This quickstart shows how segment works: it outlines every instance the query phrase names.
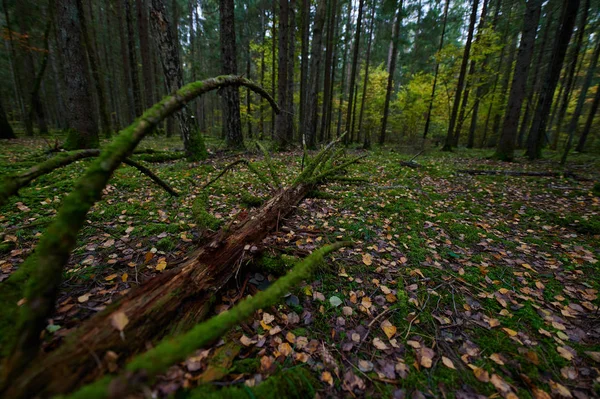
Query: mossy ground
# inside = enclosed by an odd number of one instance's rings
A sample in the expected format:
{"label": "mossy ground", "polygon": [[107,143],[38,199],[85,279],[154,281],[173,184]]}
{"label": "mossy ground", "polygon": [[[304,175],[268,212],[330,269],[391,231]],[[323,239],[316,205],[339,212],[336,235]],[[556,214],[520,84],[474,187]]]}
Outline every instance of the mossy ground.
{"label": "mossy ground", "polygon": [[[400,390],[453,397],[460,391],[494,394],[494,385],[477,379],[468,364],[501,376],[520,397],[532,397],[531,387],[519,375],[528,375],[535,387],[551,393],[551,381],[592,395],[597,371],[585,351],[600,351],[599,322],[588,306],[597,306],[600,287],[599,245],[599,201],[593,182],[578,182],[567,179],[461,175],[455,171],[468,168],[558,170],[558,158],[551,153],[542,162],[506,164],[487,159],[493,151],[428,152],[415,160],[423,166],[415,170],[399,165],[411,156],[387,150],[374,150],[367,159],[348,170],[348,177],[369,177],[369,183],[338,181],[319,188],[319,198],[305,200],[291,217],[283,221],[264,243],[270,250],[262,260],[268,274],[278,275],[286,265],[280,255],[303,258],[313,249],[342,238],[355,240],[356,247],[322,265],[313,279],[293,292],[300,304],[283,304],[270,312],[277,315],[294,312],[303,317],[298,324],[281,324],[283,331],[325,344],[341,371],[330,386],[321,379],[323,360],[318,351],[308,354],[313,361],[302,367],[311,379],[314,390],[333,396],[348,394],[344,387],[344,373],[349,369],[365,383],[365,388],[355,392],[376,397],[391,397]],[[56,314],[46,337],[51,346],[62,333],[158,272],[163,259],[170,266],[191,250],[205,228],[231,223],[269,195],[268,188],[244,167],[233,170],[203,192],[199,188],[232,160],[216,157],[200,164],[177,159],[147,165],[182,195],[173,199],[132,168],[122,166],[115,174],[102,199],[91,211],[68,267]],[[38,179],[0,210],[0,224],[5,242],[0,249],[0,280],[13,273],[32,250],[40,234],[56,212],[61,201],[91,161],[82,160]],[[44,141],[22,139],[8,143],[0,155],[0,176],[23,170],[46,158]],[[231,374],[250,378],[261,371],[260,357],[272,355],[272,348],[260,355],[251,346],[233,363]],[[299,153],[273,154],[272,161],[284,185],[298,176],[301,158]],[[600,168],[597,157],[578,155],[570,159],[571,168],[584,175]],[[393,384],[382,374],[378,359],[397,364],[401,358],[409,371],[404,379],[397,373]],[[436,351],[431,369],[419,365],[418,351],[406,343],[409,339]],[[141,147],[166,151],[182,145],[154,137],[143,141]],[[401,348],[392,348],[378,324],[386,318],[397,328],[395,337]],[[350,338],[384,311],[389,312],[371,327],[367,340],[359,346]],[[292,355],[276,361],[280,373],[300,363]],[[271,174],[261,154],[250,156],[265,176]],[[235,296],[245,277],[243,271],[222,301]],[[375,370],[362,373],[356,369],[359,359],[374,362]],[[569,361],[556,350],[567,345],[577,354]],[[248,321],[248,329],[269,334],[257,321]],[[380,338],[388,345],[387,351],[373,347],[372,338]],[[442,365],[441,355],[452,360],[457,371]],[[336,307],[328,302],[333,295],[342,299],[343,306]],[[240,327],[230,334],[235,338],[251,332]],[[360,307],[365,296],[373,304],[366,312]],[[207,218],[198,217],[198,197]],[[570,379],[569,366],[579,372],[577,379]],[[341,311],[344,305],[354,310],[349,317]],[[499,365],[494,354],[500,355],[506,364]],[[208,141],[211,151],[221,143]],[[368,253],[372,262],[363,261]]]}

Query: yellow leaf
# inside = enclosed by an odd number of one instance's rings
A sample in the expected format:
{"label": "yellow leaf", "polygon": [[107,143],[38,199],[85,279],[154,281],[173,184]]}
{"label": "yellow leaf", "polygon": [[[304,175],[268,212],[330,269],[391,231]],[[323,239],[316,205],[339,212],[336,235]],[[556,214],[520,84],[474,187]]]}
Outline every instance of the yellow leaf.
{"label": "yellow leaf", "polygon": [[90,295],[89,293],[85,293],[87,294],[82,295],[77,298],[78,300],[78,302],[83,303],[89,300]]}
{"label": "yellow leaf", "polygon": [[435,352],[431,349],[426,347],[422,347],[418,352],[419,361],[420,365],[426,368],[431,368],[433,363],[433,357],[435,356]]}
{"label": "yellow leaf", "polygon": [[381,325],[382,329],[388,338],[389,339],[390,339],[396,334],[397,330],[398,329],[387,320],[381,323]]}
{"label": "yellow leaf", "polygon": [[371,255],[367,253],[362,255],[362,260],[365,265],[370,266],[372,263],[372,259]]}
{"label": "yellow leaf", "polygon": [[479,381],[484,382],[488,382],[490,381],[490,377],[488,372],[484,369],[479,367],[473,366],[473,372],[475,376]]}
{"label": "yellow leaf", "polygon": [[115,313],[111,316],[111,325],[117,330],[121,332],[123,331],[126,326],[129,322],[128,318],[124,312],[120,311]]}
{"label": "yellow leaf", "polygon": [[451,359],[448,358],[444,356],[442,356],[442,363],[447,367],[451,369],[457,370],[456,369]]}
{"label": "yellow leaf", "polygon": [[518,333],[518,332],[508,328],[502,328],[502,330],[504,330],[508,335],[512,337],[517,335]]}
{"label": "yellow leaf", "polygon": [[167,265],[166,259],[164,258],[160,258],[157,265],[155,269],[162,272],[163,271],[166,269]]}
{"label": "yellow leaf", "polygon": [[118,275],[116,274],[112,274],[106,277],[105,278],[106,281],[111,281],[115,279]]}
{"label": "yellow leaf", "polygon": [[128,278],[128,273],[123,273],[123,275],[121,277],[122,282],[126,282]]}
{"label": "yellow leaf", "polygon": [[324,371],[321,376],[321,380],[331,386],[333,386],[333,379],[331,373],[328,371]]}

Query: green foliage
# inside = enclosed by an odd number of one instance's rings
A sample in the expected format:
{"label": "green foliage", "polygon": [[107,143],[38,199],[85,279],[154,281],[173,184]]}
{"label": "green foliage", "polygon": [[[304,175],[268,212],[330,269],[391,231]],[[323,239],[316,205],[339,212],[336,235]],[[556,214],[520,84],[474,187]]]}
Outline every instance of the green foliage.
{"label": "green foliage", "polygon": [[247,191],[243,191],[241,194],[241,203],[246,206],[249,207],[257,207],[261,206],[264,202],[264,199],[253,195]]}
{"label": "green foliage", "polygon": [[192,211],[194,218],[200,229],[204,229],[215,230],[219,228],[221,224],[221,221],[208,212],[208,194],[204,192],[201,192],[194,201],[192,207]]}

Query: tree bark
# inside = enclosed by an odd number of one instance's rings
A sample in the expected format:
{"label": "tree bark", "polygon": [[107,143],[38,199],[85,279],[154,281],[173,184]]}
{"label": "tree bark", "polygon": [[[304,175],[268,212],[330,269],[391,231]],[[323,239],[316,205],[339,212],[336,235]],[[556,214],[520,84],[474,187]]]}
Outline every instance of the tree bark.
{"label": "tree bark", "polygon": [[583,108],[587,95],[588,90],[592,83],[600,54],[600,38],[596,38],[596,44],[588,70],[579,95],[577,103],[568,127],[568,140],[561,159],[561,165],[565,164],[568,154],[571,149],[575,133],[578,129],[578,122],[583,110]]}
{"label": "tree bark", "polygon": [[131,67],[129,57],[127,32],[126,28],[125,13],[123,7],[124,2],[129,0],[114,0],[116,7],[117,20],[119,27],[119,34],[122,63],[122,89],[125,91],[127,100],[127,112],[128,116],[125,120],[127,124],[131,123],[136,117],[135,104],[133,94],[133,88],[131,78]]}
{"label": "tree bark", "polygon": [[[436,59],[436,62],[434,72],[434,78],[431,95],[429,101],[428,109],[425,123],[423,135],[423,139],[426,139],[429,130],[431,118],[431,114],[433,107],[439,71],[439,63]],[[438,55],[443,48],[444,39],[446,30],[448,13],[449,5],[450,0],[446,0],[444,10],[442,31],[439,44],[438,51]]]}
{"label": "tree bark", "polygon": [[576,151],[581,152],[585,152],[585,144],[589,135],[593,121],[600,104],[600,87],[596,87],[596,91],[584,128],[581,133],[580,138],[576,147]]}
{"label": "tree bark", "polygon": [[[373,37],[373,32],[375,16],[375,2],[373,2],[371,12],[371,19],[369,28],[367,50],[365,64],[365,71],[362,90],[362,94],[358,128],[358,139],[360,142],[361,135],[362,133],[364,112],[368,83],[369,75],[369,71],[372,41]],[[371,145],[370,128],[368,133],[364,133],[363,149],[370,149]]]}
{"label": "tree bark", "polygon": [[[164,75],[168,91],[173,92],[183,86],[183,74],[177,49],[177,44],[173,40],[171,27],[166,16],[166,12],[163,0],[152,0],[152,7],[150,14],[153,30],[161,55],[161,61]],[[186,154],[190,160],[196,160],[206,158],[206,149],[192,118],[190,118],[189,110],[185,109],[176,114]]]}
{"label": "tree bark", "polygon": [[306,132],[304,130],[307,109],[310,105],[308,99],[308,91],[309,55],[309,39],[310,17],[310,10],[311,0],[301,0],[301,53],[300,76],[300,96],[299,117],[302,140],[305,136]]}
{"label": "tree bark", "polygon": [[149,0],[136,0],[138,20],[138,28],[142,66],[142,73],[144,88],[144,105],[146,109],[150,107],[155,103],[154,90],[154,80],[152,62],[152,52],[150,44],[149,27],[148,12],[148,8],[145,2]]}
{"label": "tree bark", "polygon": [[136,50],[134,28],[133,21],[132,0],[125,0],[125,14],[127,34],[127,41],[128,55],[130,68],[132,89],[135,113],[136,117],[142,114],[143,110],[138,70],[137,52]]}
{"label": "tree bark", "polygon": [[556,86],[559,78],[567,48],[572,34],[580,2],[579,0],[563,0],[563,10],[561,14],[561,23],[559,26],[552,52],[552,59],[550,67],[543,80],[544,84],[537,104],[527,142],[527,149],[526,154],[530,160],[540,159],[543,144],[546,137],[546,126]]}
{"label": "tree bark", "polygon": [[295,0],[289,0],[289,16],[288,47],[287,74],[288,85],[287,86],[287,103],[285,108],[288,110],[287,117],[287,132],[288,136],[287,139],[289,143],[293,142],[295,127],[294,114],[295,116],[294,107],[294,73],[296,56],[295,58],[295,52],[296,34],[295,36],[296,25]]}
{"label": "tree bark", "polygon": [[4,108],[2,103],[2,99],[0,96],[0,139],[12,139],[16,138],[13,130],[9,122]]}
{"label": "tree bark", "polygon": [[451,151],[454,139],[454,132],[458,113],[467,70],[467,66],[469,61],[470,52],[473,36],[476,21],[477,11],[479,0],[473,0],[473,4],[470,19],[467,38],[464,50],[454,101],[450,119],[448,131],[444,147],[443,148],[444,151]]}
{"label": "tree bark", "polygon": [[[222,67],[222,73],[236,75],[237,73],[235,28],[234,5],[234,0],[219,0],[220,24],[220,36]],[[223,110],[224,122],[223,127],[227,145],[230,148],[243,148],[243,139],[241,123],[239,89],[236,87],[228,87],[222,91]],[[282,106],[286,105],[282,103]]]}
{"label": "tree bark", "polygon": [[514,150],[522,106],[530,67],[533,57],[536,33],[541,13],[543,0],[528,0],[526,7],[520,45],[516,63],[506,111],[501,134],[495,156],[501,160],[506,161],[512,161],[514,158]]}
{"label": "tree bark", "polygon": [[392,39],[390,43],[390,53],[388,61],[388,79],[385,98],[381,129],[379,139],[379,145],[384,145],[386,138],[387,122],[389,113],[389,108],[393,86],[393,80],[396,68],[398,47],[399,38],[401,21],[402,5],[402,0],[399,0],[399,3],[397,11],[396,20],[393,28]]}
{"label": "tree bark", "polygon": [[78,149],[95,148],[99,146],[98,129],[94,116],[90,85],[90,79],[88,75],[88,67],[82,35],[81,17],[77,5],[77,0],[57,0],[56,7],[56,28],[58,32],[58,49],[64,58],[64,64],[66,97],[65,102],[69,127],[72,129],[65,145],[67,149]]}
{"label": "tree bark", "polygon": [[356,94],[355,86],[360,46],[360,38],[362,26],[362,20],[364,4],[364,0],[359,0],[357,21],[354,41],[353,46],[353,52],[350,75],[348,104],[345,125],[346,136],[344,136],[344,143],[353,142],[353,117],[354,119],[353,107],[355,99],[355,92]]}
{"label": "tree bark", "polygon": [[289,0],[279,0],[279,20],[278,43],[278,83],[277,100],[283,108],[283,112],[276,116],[275,124],[276,140],[279,149],[285,149],[288,145],[288,138],[290,135],[288,131],[289,127],[286,113],[290,111],[286,107],[288,103],[288,77],[289,33]]}
{"label": "tree bark", "polygon": [[311,63],[309,74],[308,93],[308,99],[310,99],[310,104],[306,110],[306,118],[303,130],[307,136],[307,145],[310,150],[316,148],[317,136],[317,121],[318,99],[321,67],[322,45],[322,34],[326,13],[326,1],[318,2],[313,29],[313,36],[310,59]]}
{"label": "tree bark", "polygon": [[321,123],[319,131],[319,140],[321,143],[326,136],[331,123],[330,118],[330,109],[332,105],[332,96],[333,92],[332,81],[333,57],[335,44],[334,41],[335,28],[336,26],[337,0],[328,1],[327,29],[326,42],[324,75],[324,85],[322,111]]}

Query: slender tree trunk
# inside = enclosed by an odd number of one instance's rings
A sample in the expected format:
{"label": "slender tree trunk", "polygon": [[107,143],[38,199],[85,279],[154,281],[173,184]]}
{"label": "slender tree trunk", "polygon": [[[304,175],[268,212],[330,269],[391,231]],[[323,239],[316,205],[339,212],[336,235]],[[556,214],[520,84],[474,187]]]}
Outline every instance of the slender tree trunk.
{"label": "slender tree trunk", "polygon": [[541,13],[543,0],[528,0],[525,13],[520,45],[518,54],[512,83],[500,138],[496,152],[496,157],[504,161],[512,161],[514,158],[514,150],[517,134],[519,121],[530,67],[533,57],[536,33]]}
{"label": "slender tree trunk", "polygon": [[388,77],[384,107],[380,134],[379,139],[379,145],[384,145],[386,138],[387,122],[389,114],[389,108],[393,86],[393,80],[396,67],[401,20],[402,6],[402,0],[399,0],[395,24],[393,28],[392,39],[390,43],[390,49],[388,63]]}
{"label": "slender tree trunk", "polygon": [[12,139],[16,137],[12,128],[9,122],[4,108],[2,103],[2,99],[0,95],[0,139]]}
{"label": "slender tree trunk", "polygon": [[121,54],[123,69],[122,78],[123,76],[122,89],[126,92],[127,102],[127,110],[128,118],[125,119],[125,124],[128,124],[135,119],[136,115],[135,104],[133,94],[133,89],[131,77],[131,68],[129,56],[125,14],[123,4],[129,0],[114,0],[116,7],[116,12],[118,20],[119,29],[120,45]]}
{"label": "slender tree trunk", "polygon": [[[275,84],[277,75],[276,68],[277,32],[276,27],[276,9],[278,2],[273,0],[272,5],[272,30],[271,34],[272,46],[271,78],[272,96],[276,99],[276,86]],[[276,114],[272,109],[271,114],[271,139],[274,140],[275,139],[276,119]],[[281,101],[278,97],[277,101]]]}
{"label": "slender tree trunk", "polygon": [[280,149],[285,149],[288,145],[289,129],[287,113],[291,111],[287,109],[288,101],[288,67],[289,45],[288,36],[289,38],[289,0],[279,0],[279,10],[278,55],[278,91],[277,100],[282,107],[282,112],[276,116],[276,138],[277,144]]}
{"label": "slender tree trunk", "polygon": [[288,111],[287,116],[287,140],[289,143],[293,142],[295,128],[294,117],[294,84],[295,54],[295,45],[296,39],[295,35],[296,25],[295,0],[289,0],[289,17],[288,44],[287,77],[288,84],[287,89],[287,103],[286,107]]}
{"label": "slender tree trunk", "polygon": [[68,123],[71,130],[65,144],[67,150],[93,148],[97,148],[99,143],[97,123],[94,119],[93,107],[85,48],[82,42],[83,36],[80,11],[77,6],[77,0],[57,0],[55,13],[58,42],[58,49],[64,60],[64,80],[66,92],[65,99]]}
{"label": "slender tree trunk", "polygon": [[40,99],[39,92],[41,88],[44,75],[47,68],[49,53],[49,36],[53,23],[53,12],[54,5],[52,1],[49,2],[48,19],[43,38],[43,46],[44,51],[41,62],[32,87],[31,96],[30,119],[33,119],[34,113],[37,120],[40,135],[48,135],[48,128],[43,105]]}
{"label": "slender tree trunk", "polygon": [[[359,118],[358,129],[358,139],[359,141],[363,132],[363,121],[367,91],[369,75],[369,67],[373,34],[374,23],[375,17],[375,8],[376,2],[372,1],[371,18],[369,29],[368,37],[367,50],[365,64],[365,71],[363,83],[361,103]],[[371,144],[370,129],[369,132],[364,134],[363,149],[371,149]]]}
{"label": "slender tree trunk", "polygon": [[147,0],[136,0],[138,20],[138,28],[140,47],[140,51],[142,62],[142,73],[144,88],[144,100],[145,108],[150,108],[155,103],[154,90],[154,81],[152,61],[152,52],[150,44],[148,13]]}
{"label": "slender tree trunk", "polygon": [[138,65],[133,22],[133,16],[131,0],[125,0],[125,13],[127,33],[128,51],[129,62],[131,70],[131,76],[132,90],[136,117],[141,115],[143,111],[139,79],[138,74]]}
{"label": "slender tree trunk", "polygon": [[[222,66],[222,70],[223,74],[237,74],[235,27],[234,4],[234,0],[219,0],[220,22],[220,35]],[[228,148],[243,148],[243,138],[241,124],[240,109],[239,88],[235,87],[229,87],[222,90],[224,124],[223,127]]]}
{"label": "slender tree trunk", "polygon": [[584,127],[580,136],[580,138],[576,147],[576,151],[581,152],[585,152],[585,145],[590,132],[593,121],[599,107],[600,103],[600,86],[597,86],[595,95]]}
{"label": "slender tree trunk", "polygon": [[347,134],[344,138],[344,143],[353,142],[353,121],[354,115],[353,110],[353,106],[355,99],[355,92],[356,78],[360,48],[360,38],[362,26],[362,19],[364,4],[364,0],[359,0],[358,12],[355,36],[353,46],[353,53],[350,76],[348,103],[345,128]]}
{"label": "slender tree trunk", "polygon": [[532,160],[540,158],[543,144],[546,137],[546,126],[549,112],[551,107],[555,89],[559,78],[567,48],[572,34],[578,9],[580,4],[579,0],[564,0],[563,5],[563,10],[561,14],[561,23],[558,30],[552,52],[552,59],[549,71],[544,78],[544,83],[535,112],[527,143],[527,148],[526,155]]}
{"label": "slender tree trunk", "polygon": [[[588,90],[592,83],[600,54],[600,38],[596,38],[596,44],[588,70],[579,95],[577,103],[568,127],[568,140],[561,159],[561,165],[565,164],[568,154],[572,147],[574,135],[578,129],[578,122],[582,113]],[[599,85],[596,89],[600,89]]]}
{"label": "slender tree trunk", "polygon": [[[265,35],[266,37],[265,16],[263,12],[261,15],[261,46],[260,77],[260,81],[261,87],[264,87],[265,71]],[[261,95],[259,102],[259,116],[260,120],[259,125],[260,132],[259,133],[259,139],[263,139],[265,132],[264,107],[264,101]]]}
{"label": "slender tree trunk", "polygon": [[111,136],[110,125],[108,114],[106,107],[106,98],[99,69],[99,61],[96,50],[93,46],[89,32],[90,27],[87,24],[82,0],[77,0],[77,4],[82,32],[82,39],[88,57],[95,90],[98,98],[99,113],[101,128],[107,138]]}
{"label": "slender tree trunk", "polygon": [[[340,18],[335,17],[335,27],[336,37],[333,46],[332,66],[330,72],[331,77],[330,90],[328,97],[329,103],[327,110],[327,114],[325,115],[326,121],[325,128],[324,137],[327,141],[331,141],[331,135],[333,111],[333,103],[334,91],[335,83],[338,48],[342,46],[341,41],[341,34],[339,24]],[[337,15],[341,15],[341,1],[338,5]]]}
{"label": "slender tree trunk", "polygon": [[[152,0],[150,14],[150,18],[154,36],[161,54],[161,61],[167,89],[171,93],[175,91],[183,86],[183,75],[178,53],[177,46],[173,39],[171,25],[167,19],[165,6],[162,0]],[[190,116],[188,109],[183,109],[176,114],[181,136],[183,140],[184,146],[188,159],[193,160],[202,159],[206,157],[206,149],[192,118]]]}
{"label": "slender tree trunk", "polygon": [[[247,126],[248,138],[253,138],[252,127],[252,114],[251,91],[248,87],[246,90],[246,99],[247,119],[246,117]],[[246,45],[246,76],[249,80],[251,77],[251,59],[250,42],[249,38]]]}
{"label": "slender tree trunk", "polygon": [[[431,112],[432,112],[438,78],[439,70],[439,62],[436,60],[434,71],[434,80],[432,88],[431,96],[429,100],[428,110],[427,112],[424,130],[423,139],[426,139],[429,130],[431,119]],[[448,13],[449,6],[450,0],[446,0],[444,10],[443,23],[439,46],[438,49],[438,55],[443,48],[444,39],[446,30]]]}
{"label": "slender tree trunk", "polygon": [[301,140],[305,139],[306,132],[304,131],[307,109],[310,105],[307,94],[308,93],[309,53],[309,40],[310,18],[310,10],[311,0],[301,0],[301,53],[300,76],[300,100],[299,117],[301,133]]}
{"label": "slender tree trunk", "polygon": [[345,34],[344,46],[344,50],[341,73],[342,79],[340,89],[339,101],[338,110],[336,137],[339,137],[341,133],[342,123],[342,110],[346,92],[346,75],[348,52],[350,37],[352,7],[351,3],[348,3],[348,14],[346,27]]}
{"label": "slender tree trunk", "polygon": [[454,138],[454,132],[458,113],[467,70],[468,63],[475,25],[479,0],[473,0],[473,4],[468,31],[467,39],[464,50],[454,101],[447,135],[443,151],[451,151]]}
{"label": "slender tree trunk", "polygon": [[322,45],[322,36],[326,13],[326,1],[318,2],[313,29],[313,37],[310,58],[311,62],[309,74],[308,97],[312,102],[311,106],[307,106],[306,113],[306,122],[303,129],[306,133],[307,137],[307,144],[308,148],[312,149],[316,148],[317,136],[317,120],[318,98],[321,67]]}
{"label": "slender tree trunk", "polygon": [[332,104],[331,98],[332,92],[332,80],[333,54],[335,45],[333,41],[334,37],[337,6],[337,0],[328,1],[326,47],[325,56],[324,79],[324,85],[322,111],[321,125],[319,131],[319,141],[322,142],[326,135],[326,130],[330,123],[328,117],[330,108]]}

